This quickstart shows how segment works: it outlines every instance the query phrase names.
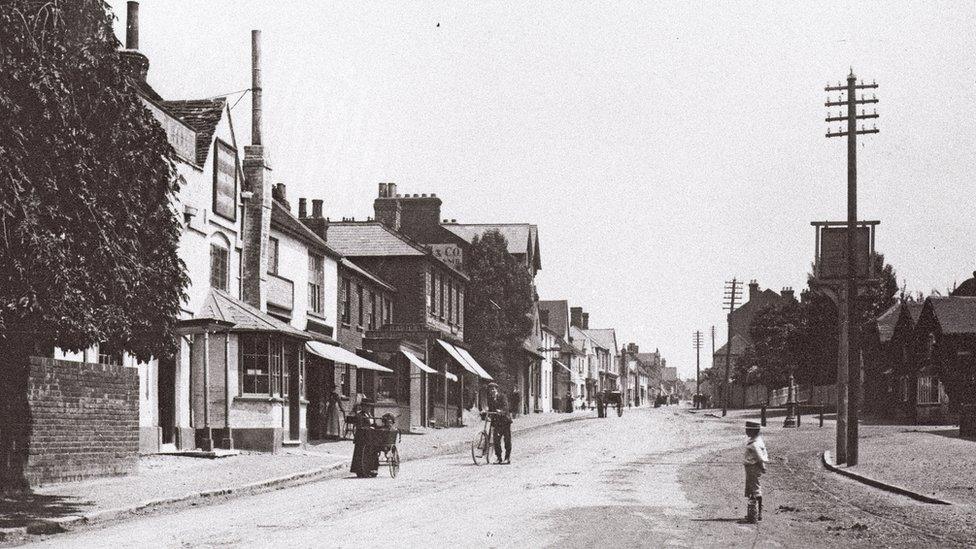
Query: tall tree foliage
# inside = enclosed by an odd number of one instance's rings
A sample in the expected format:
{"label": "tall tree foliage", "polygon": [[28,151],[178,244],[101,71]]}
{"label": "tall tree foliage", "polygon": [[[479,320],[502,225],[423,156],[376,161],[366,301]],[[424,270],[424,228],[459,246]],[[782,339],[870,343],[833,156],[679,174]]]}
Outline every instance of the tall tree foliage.
{"label": "tall tree foliage", "polygon": [[531,334],[533,325],[531,315],[534,299],[531,275],[526,267],[508,252],[507,241],[499,231],[491,230],[474,239],[465,253],[464,264],[470,280],[466,294],[465,313],[465,339],[488,371],[506,393],[514,388],[518,369],[524,362],[521,358],[523,341]]}
{"label": "tall tree foliage", "polygon": [[22,487],[29,410],[26,397],[29,355],[59,347],[77,351],[99,342],[112,349],[129,351],[141,359],[169,354],[175,341],[174,328],[187,279],[176,253],[181,226],[170,206],[171,195],[178,190],[174,154],[161,127],[142,104],[122,67],[108,6],[102,0],[10,0],[0,4],[0,200],[0,366],[0,441],[2,488]]}

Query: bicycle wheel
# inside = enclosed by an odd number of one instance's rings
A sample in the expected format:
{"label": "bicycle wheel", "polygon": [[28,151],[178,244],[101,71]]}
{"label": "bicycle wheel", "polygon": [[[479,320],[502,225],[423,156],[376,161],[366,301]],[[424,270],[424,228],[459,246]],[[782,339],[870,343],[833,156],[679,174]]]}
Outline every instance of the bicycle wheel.
{"label": "bicycle wheel", "polygon": [[388,457],[389,468],[391,477],[394,478],[396,477],[399,471],[400,465],[400,458],[397,447],[393,446],[390,451]]}
{"label": "bicycle wheel", "polygon": [[471,453],[475,465],[480,465],[481,460],[488,464],[489,446],[488,434],[483,431],[478,434],[478,436],[472,441],[471,448]]}

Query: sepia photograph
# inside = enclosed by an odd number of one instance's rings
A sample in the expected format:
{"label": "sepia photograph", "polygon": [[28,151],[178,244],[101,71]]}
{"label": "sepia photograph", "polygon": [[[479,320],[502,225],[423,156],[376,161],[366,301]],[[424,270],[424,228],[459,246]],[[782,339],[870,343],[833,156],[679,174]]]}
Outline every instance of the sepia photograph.
{"label": "sepia photograph", "polygon": [[887,1],[435,2],[200,0],[0,0],[0,547],[103,548],[315,547],[340,548],[947,548],[976,544],[976,3]]}

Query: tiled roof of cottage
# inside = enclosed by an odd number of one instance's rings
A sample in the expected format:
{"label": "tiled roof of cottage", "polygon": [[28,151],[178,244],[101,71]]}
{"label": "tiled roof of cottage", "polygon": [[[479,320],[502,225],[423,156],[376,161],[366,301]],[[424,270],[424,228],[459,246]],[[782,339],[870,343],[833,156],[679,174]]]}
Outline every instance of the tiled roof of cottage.
{"label": "tiled roof of cottage", "polygon": [[955,297],[929,297],[926,301],[930,303],[936,320],[943,334],[976,334],[976,297],[953,296]]}
{"label": "tiled roof of cottage", "polygon": [[608,350],[613,354],[617,354],[615,330],[611,328],[605,329],[588,329],[584,331],[589,338],[597,345]]}
{"label": "tiled roof of cottage", "polygon": [[539,311],[546,311],[548,316],[546,325],[563,338],[567,332],[568,326],[569,311],[568,302],[565,300],[542,300],[538,302]]}
{"label": "tiled roof of cottage", "polygon": [[582,352],[584,349],[585,341],[589,339],[587,335],[579,328],[575,326],[570,326],[570,336],[572,345],[577,349]]}
{"label": "tiled roof of cottage", "polygon": [[196,131],[196,161],[198,165],[203,165],[208,155],[213,135],[220,120],[226,103],[226,98],[221,97],[214,99],[159,101],[163,108],[171,114],[184,122]]}
{"label": "tiled roof of cottage", "polygon": [[[732,339],[732,355],[741,355],[745,349],[749,346],[749,342],[738,334],[735,334]],[[727,347],[727,343],[724,344],[716,350],[713,356],[725,356]]]}
{"label": "tiled roof of cottage", "polygon": [[876,322],[880,341],[885,342],[890,341],[894,332],[902,307],[902,303],[898,302],[890,307],[890,308],[877,317]]}
{"label": "tiled roof of cottage", "polygon": [[304,331],[294,327],[232,297],[222,290],[211,289],[200,311],[194,317],[201,318],[214,319],[233,323],[232,332],[269,332],[282,333],[294,337],[307,340],[313,339],[312,335]]}
{"label": "tiled roof of cottage", "polygon": [[422,256],[426,254],[420,247],[408,242],[379,222],[330,222],[327,236],[329,245],[344,256],[355,257],[405,256]]}

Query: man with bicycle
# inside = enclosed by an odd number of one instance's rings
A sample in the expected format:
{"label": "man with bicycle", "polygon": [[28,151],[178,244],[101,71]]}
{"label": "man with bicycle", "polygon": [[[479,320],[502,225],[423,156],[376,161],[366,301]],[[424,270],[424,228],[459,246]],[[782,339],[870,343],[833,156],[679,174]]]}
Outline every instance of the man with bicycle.
{"label": "man with bicycle", "polygon": [[[507,400],[501,392],[497,383],[491,382],[488,386],[487,408],[490,414],[494,435],[493,445],[498,464],[510,464],[511,446],[511,431],[512,417]],[[505,457],[502,461],[502,443],[504,439]]]}

